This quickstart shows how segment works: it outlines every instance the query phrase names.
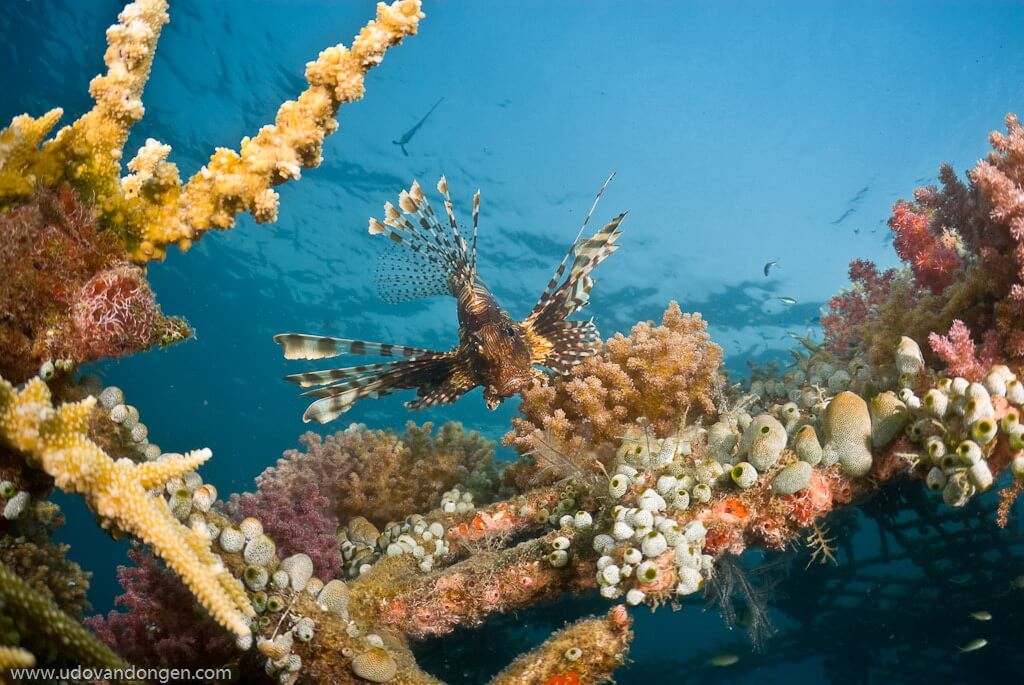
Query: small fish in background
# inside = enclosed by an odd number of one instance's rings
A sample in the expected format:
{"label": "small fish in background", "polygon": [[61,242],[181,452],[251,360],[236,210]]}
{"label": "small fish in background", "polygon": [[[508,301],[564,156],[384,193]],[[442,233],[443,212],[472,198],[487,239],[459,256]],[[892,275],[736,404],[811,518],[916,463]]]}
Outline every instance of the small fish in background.
{"label": "small fish in background", "polygon": [[780,296],[776,298],[782,303],[786,305],[795,305],[797,302],[797,300],[791,297]]}
{"label": "small fish in background", "polygon": [[766,263],[763,268],[764,277],[768,277],[770,271],[772,267],[782,268],[777,266],[780,260],[776,259]]}
{"label": "small fish in background", "polygon": [[736,664],[739,660],[738,655],[731,653],[720,653],[710,658],[707,662],[709,666],[716,667],[727,667]]}
{"label": "small fish in background", "polygon": [[978,611],[968,614],[973,619],[979,621],[988,621],[992,619],[992,614],[987,611]]}
{"label": "small fish in background", "polygon": [[444,96],[438,100],[416,124],[402,135],[399,140],[393,140],[392,143],[399,146],[405,156],[409,156],[405,146],[407,145],[418,131],[426,122],[429,117],[444,99]]}
{"label": "small fish in background", "polygon": [[399,209],[387,202],[384,221],[370,219],[369,234],[387,236],[394,244],[379,262],[376,277],[379,294],[389,303],[405,302],[436,295],[451,295],[457,301],[459,343],[448,352],[342,338],[289,333],[274,335],[274,341],[281,345],[286,359],[322,359],[347,354],[398,357],[393,361],[287,375],[284,379],[304,387],[323,386],[301,394],[315,398],[302,417],[323,424],[338,418],[360,399],[381,397],[405,389],[416,389],[417,398],[405,404],[410,410],[450,403],[480,385],[487,407],[492,410],[545,375],[562,375],[598,349],[601,337],[592,321],[570,321],[566,318],[587,306],[594,282],[591,271],[618,249],[619,225],[626,214],[619,214],[589,238],[581,237],[613,173],[599,190],[577,236],[529,315],[519,322],[502,309],[477,274],[477,233],[480,193],[474,195],[472,240],[469,244],[459,231],[445,177],[438,183],[449,225],[445,226],[438,219],[417,182],[399,196]]}
{"label": "small fish in background", "polygon": [[964,646],[959,648],[959,653],[966,653],[976,651],[985,647],[988,643],[986,639],[982,638],[976,638]]}

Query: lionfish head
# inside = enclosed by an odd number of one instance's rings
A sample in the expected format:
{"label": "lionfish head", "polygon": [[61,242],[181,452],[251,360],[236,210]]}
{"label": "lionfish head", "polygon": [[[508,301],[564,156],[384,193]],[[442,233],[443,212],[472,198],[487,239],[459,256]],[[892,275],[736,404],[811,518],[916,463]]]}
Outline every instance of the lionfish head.
{"label": "lionfish head", "polygon": [[484,398],[488,408],[493,410],[505,399],[518,393],[529,385],[535,377],[532,361],[531,351],[522,325],[508,317],[503,317],[498,322],[486,325],[476,332],[476,339],[479,343],[474,347],[478,363],[484,379]]}

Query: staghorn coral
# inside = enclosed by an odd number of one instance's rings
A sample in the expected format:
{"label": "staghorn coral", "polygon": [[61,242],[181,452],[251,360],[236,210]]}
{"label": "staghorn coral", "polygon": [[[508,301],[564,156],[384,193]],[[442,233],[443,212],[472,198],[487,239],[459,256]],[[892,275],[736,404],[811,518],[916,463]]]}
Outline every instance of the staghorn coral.
{"label": "staghorn coral", "polygon": [[80,402],[53,407],[49,389],[39,378],[31,380],[20,392],[0,378],[0,438],[25,454],[55,479],[56,485],[66,491],[82,494],[95,513],[108,524],[134,534],[147,543],[180,575],[207,610],[225,627],[239,635],[250,633],[245,616],[252,615],[251,607],[236,585],[237,581],[224,573],[219,561],[209,548],[209,541],[175,520],[165,503],[150,496],[147,491],[191,471],[210,458],[210,450],[199,450],[186,455],[169,455],[159,461],[137,464],[125,459],[114,461],[86,437],[85,433],[95,400],[89,398]]}
{"label": "staghorn coral", "polygon": [[0,274],[0,350],[0,375],[19,383],[36,374],[46,360],[65,360],[77,364],[107,357],[117,357],[186,338],[191,333],[183,320],[163,316],[140,269],[128,266],[115,236],[101,228],[90,210],[70,187],[64,184],[55,190],[41,189],[17,205],[0,214]]}
{"label": "staghorn coral", "polygon": [[101,225],[117,234],[134,261],[143,262],[163,258],[170,243],[185,249],[208,230],[232,228],[237,214],[247,210],[259,223],[277,219],[278,196],[271,187],[300,176],[301,169],[319,165],[323,139],[338,128],[335,116],[340,105],[362,98],[364,74],[382,61],[385,51],[416,31],[422,15],[419,0],[400,0],[391,5],[377,4],[377,18],[362,29],[349,50],[341,44],[325,50],[305,68],[309,87],[295,100],[282,104],[273,124],[262,127],[255,137],[243,139],[240,152],[222,148],[183,186],[176,166],[166,160],[171,148],[150,138],[128,164],[129,176],[120,178],[120,162],[129,130],[144,114],[141,98],[163,24],[168,21],[166,0],[135,0],[119,14],[119,23],[108,30],[107,73],[92,80],[89,88],[96,105],[80,119],[58,131],[52,140],[41,143],[63,113],[56,108],[36,120],[26,115],[17,117],[0,134],[0,208],[31,194],[37,186],[53,188],[66,181],[84,196],[94,197]]}
{"label": "staghorn coral", "polygon": [[446,424],[432,437],[432,424],[426,423],[419,427],[410,421],[401,436],[389,431],[373,431],[356,424],[325,438],[309,431],[299,438],[307,451],[288,450],[274,468],[270,467],[257,478],[258,492],[238,499],[239,511],[259,512],[262,507],[261,501],[272,493],[275,501],[301,500],[311,488],[318,487],[329,502],[329,509],[340,523],[362,515],[379,526],[437,506],[443,492],[460,483],[465,484],[477,501],[488,501],[495,495],[498,476],[493,459],[493,445],[475,432],[467,432],[456,422]]}
{"label": "staghorn coral", "polygon": [[[716,412],[714,401],[722,358],[721,348],[709,340],[705,323],[698,314],[683,314],[677,303],[672,302],[662,317],[661,325],[645,322],[635,324],[628,337],[618,333],[606,341],[601,352],[576,365],[568,375],[556,377],[546,384],[535,385],[524,391],[520,417],[513,419],[513,430],[506,435],[503,442],[526,454],[545,444],[556,446],[564,453],[578,452],[584,441],[578,436],[582,430],[587,434],[590,447],[605,452],[617,445],[620,438],[643,421],[654,435],[664,437],[678,430],[685,418],[691,421],[713,417]],[[516,474],[518,483],[529,482],[532,476]]]}
{"label": "staghorn coral", "polygon": [[118,566],[118,579],[124,591],[114,603],[124,611],[111,610],[106,617],[94,616],[85,621],[86,626],[93,630],[106,644],[132,663],[163,667],[179,667],[182,663],[197,666],[215,666],[230,662],[237,653],[234,640],[213,620],[195,604],[194,597],[176,574],[162,565],[150,554],[131,549],[128,554],[134,567]]}

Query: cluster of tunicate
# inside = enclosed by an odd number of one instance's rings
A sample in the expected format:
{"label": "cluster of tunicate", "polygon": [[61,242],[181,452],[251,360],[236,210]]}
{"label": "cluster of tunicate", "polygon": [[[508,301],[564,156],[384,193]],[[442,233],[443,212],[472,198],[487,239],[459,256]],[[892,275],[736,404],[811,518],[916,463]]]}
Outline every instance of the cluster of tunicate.
{"label": "cluster of tunicate", "polygon": [[[445,529],[441,523],[428,521],[422,515],[414,514],[402,521],[389,523],[377,541],[377,548],[387,556],[410,554],[417,560],[420,570],[427,572],[432,570],[436,559],[444,557],[449,551],[449,544],[444,538]],[[360,568],[361,573],[369,569],[369,565]]]}
{"label": "cluster of tunicate", "polygon": [[593,520],[590,512],[576,509],[576,498],[578,493],[574,485],[570,483],[564,487],[555,506],[550,508],[542,506],[534,512],[528,505],[523,505],[519,513],[523,516],[528,516],[532,513],[537,523],[542,524],[546,523],[564,528],[586,528],[592,525]]}
{"label": "cluster of tunicate", "polygon": [[[993,484],[993,475],[987,459],[1001,433],[1005,435],[1013,452],[1024,450],[1024,424],[1020,423],[1021,407],[1024,403],[1024,386],[1006,366],[992,366],[983,383],[971,382],[961,377],[940,379],[919,398],[908,386],[900,390],[900,396],[911,415],[906,431],[910,439],[922,448],[918,458],[928,468],[926,483],[931,490],[941,491],[944,502],[949,506],[962,507],[977,493],[987,489]],[[1024,459],[1019,454],[1010,465],[1015,477],[1024,477]],[[1001,418],[997,419],[996,402],[1005,405]]]}
{"label": "cluster of tunicate", "polygon": [[474,510],[473,497],[471,492],[467,491],[463,492],[457,486],[442,494],[440,506],[441,510],[446,513],[467,513]]}
{"label": "cluster of tunicate", "polygon": [[[193,471],[171,480],[165,486],[168,507],[175,518],[187,524],[194,530],[201,530],[212,539],[217,539],[222,532],[217,525],[207,520],[206,514],[217,499],[217,489],[211,484],[203,483],[201,476],[197,472]],[[171,452],[157,457],[155,461],[179,457]]]}
{"label": "cluster of tunicate", "polygon": [[[648,592],[663,595],[673,584],[678,595],[692,594],[702,587],[705,574],[711,570],[712,557],[703,553],[706,530],[701,522],[692,521],[680,527],[676,517],[693,502],[708,502],[713,489],[727,477],[721,464],[710,458],[692,459],[692,443],[700,438],[699,430],[692,428],[677,436],[661,440],[645,437],[627,438],[618,453],[614,472],[609,480],[608,494],[616,503],[606,529],[593,538],[593,546],[599,555],[596,575],[602,597],[613,599],[624,595],[627,604],[636,605],[648,600]],[[550,562],[555,565],[562,561],[562,548],[568,551],[567,538],[556,537],[551,543]]]}
{"label": "cluster of tunicate", "polygon": [[[355,578],[368,571],[381,556],[394,556],[410,554],[415,558],[420,569],[425,572],[431,571],[437,560],[447,555],[450,550],[448,542],[444,539],[445,529],[440,522],[428,520],[420,514],[413,514],[401,521],[388,523],[382,533],[369,521],[362,517],[356,517],[339,530],[338,537],[347,577]],[[467,512],[473,509],[471,495],[454,489],[445,494],[444,504],[456,506],[459,512]]]}
{"label": "cluster of tunicate", "polygon": [[115,386],[109,386],[102,389],[97,398],[100,407],[107,412],[108,418],[127,432],[141,457],[149,461],[156,461],[161,455],[161,451],[158,445],[148,442],[148,430],[145,424],[141,423],[138,409],[131,405],[125,404],[125,398],[122,390]]}
{"label": "cluster of tunicate", "polygon": [[[788,447],[803,464],[790,464],[772,478],[773,493],[783,496],[795,493],[809,485],[813,466],[828,467],[838,463],[847,475],[856,478],[866,476],[873,466],[873,450],[885,446],[901,434],[908,421],[908,408],[902,398],[893,392],[876,393],[877,389],[895,381],[895,377],[875,377],[871,368],[860,359],[844,361],[802,339],[810,354],[794,353],[796,363],[779,379],[758,379],[750,383],[750,411],[740,417],[755,415],[746,427],[723,419],[709,428],[709,447],[720,461],[740,462],[740,468],[734,468],[734,480],[743,488],[757,482],[747,464],[761,474],[776,463],[783,448]],[[896,357],[901,379],[913,379],[923,368],[923,359],[916,345],[907,338]],[[862,396],[872,396],[870,406]]]}
{"label": "cluster of tunicate", "polygon": [[354,578],[358,577],[363,569],[372,565],[380,557],[380,551],[377,546],[377,541],[381,534],[378,528],[365,517],[357,516],[340,528],[337,535],[340,546],[340,550],[344,565],[344,571],[347,577]]}

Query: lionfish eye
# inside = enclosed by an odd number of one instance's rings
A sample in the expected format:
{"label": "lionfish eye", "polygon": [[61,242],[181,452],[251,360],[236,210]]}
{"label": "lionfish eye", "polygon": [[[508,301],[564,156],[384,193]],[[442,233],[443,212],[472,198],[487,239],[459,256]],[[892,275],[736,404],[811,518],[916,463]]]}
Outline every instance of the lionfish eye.
{"label": "lionfish eye", "polygon": [[509,337],[513,337],[516,335],[516,331],[514,327],[510,326],[506,326],[504,330],[505,334]]}

